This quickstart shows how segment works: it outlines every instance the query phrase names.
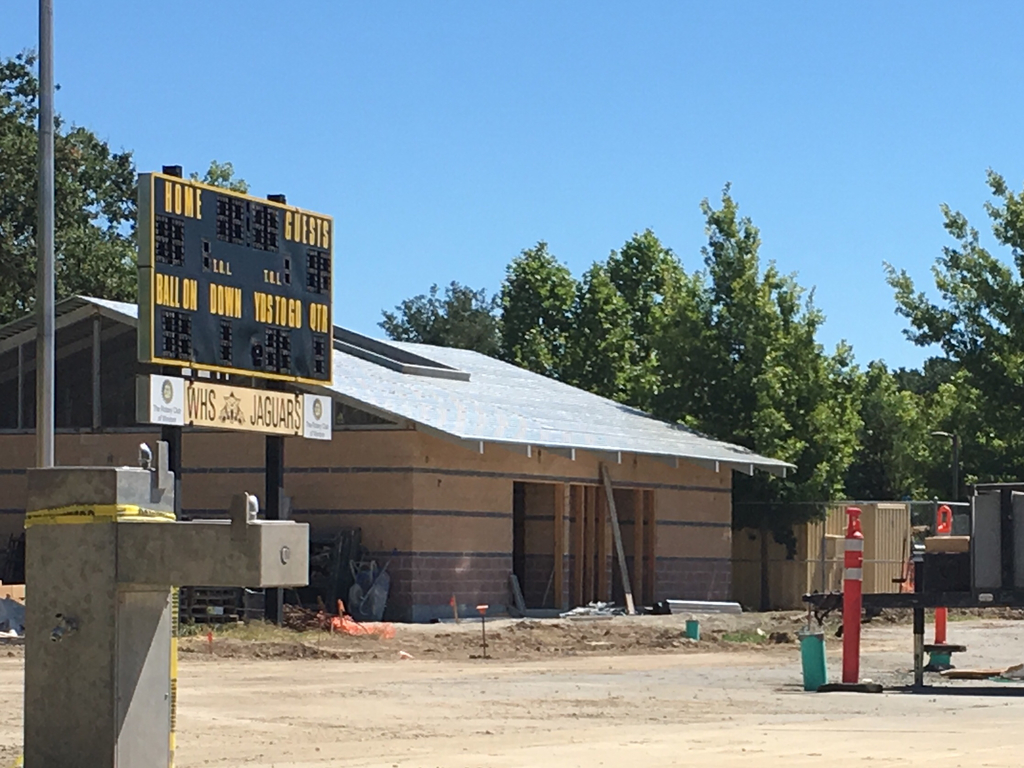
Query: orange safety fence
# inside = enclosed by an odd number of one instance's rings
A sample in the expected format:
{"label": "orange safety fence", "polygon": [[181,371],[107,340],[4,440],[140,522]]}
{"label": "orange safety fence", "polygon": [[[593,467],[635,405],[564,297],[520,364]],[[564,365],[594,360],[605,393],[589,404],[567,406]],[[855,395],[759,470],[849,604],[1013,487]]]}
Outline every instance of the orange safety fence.
{"label": "orange safety fence", "polygon": [[395,626],[389,622],[357,622],[350,616],[345,614],[343,601],[338,600],[338,615],[329,618],[329,627],[331,632],[339,632],[354,636],[378,636],[384,639],[393,639],[396,634]]}

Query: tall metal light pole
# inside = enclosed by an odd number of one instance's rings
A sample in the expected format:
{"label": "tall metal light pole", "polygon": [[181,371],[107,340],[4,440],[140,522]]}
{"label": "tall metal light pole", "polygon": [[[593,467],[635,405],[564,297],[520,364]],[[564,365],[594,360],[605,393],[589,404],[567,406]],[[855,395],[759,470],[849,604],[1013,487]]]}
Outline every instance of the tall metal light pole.
{"label": "tall metal light pole", "polygon": [[959,501],[959,438],[957,434],[941,431],[934,431],[929,434],[934,437],[943,437],[951,439],[952,447],[952,455],[951,459],[952,469],[952,487],[953,493],[951,501]]}
{"label": "tall metal light pole", "polygon": [[54,105],[53,56],[53,0],[39,0],[39,115],[38,138],[38,193],[36,319],[36,466],[45,468],[54,466],[54,343],[55,339],[54,298]]}

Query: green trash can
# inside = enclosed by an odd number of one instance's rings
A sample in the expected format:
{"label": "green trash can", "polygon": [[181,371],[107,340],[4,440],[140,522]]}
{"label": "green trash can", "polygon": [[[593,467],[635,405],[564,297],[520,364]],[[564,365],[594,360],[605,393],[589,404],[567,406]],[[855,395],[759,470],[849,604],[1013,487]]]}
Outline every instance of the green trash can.
{"label": "green trash can", "polygon": [[804,691],[816,691],[828,682],[825,646],[824,631],[804,630],[799,633],[803,678]]}
{"label": "green trash can", "polygon": [[699,641],[700,639],[700,628],[699,621],[695,619],[686,620],[685,629],[685,634],[686,638]]}

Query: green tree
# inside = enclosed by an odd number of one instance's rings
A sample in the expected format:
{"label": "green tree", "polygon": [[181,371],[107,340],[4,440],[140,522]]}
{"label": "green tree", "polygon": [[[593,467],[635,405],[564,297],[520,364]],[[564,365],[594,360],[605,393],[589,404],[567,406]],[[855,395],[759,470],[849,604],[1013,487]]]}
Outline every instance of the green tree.
{"label": "green tree", "polygon": [[395,312],[383,311],[383,319],[379,324],[389,337],[395,340],[474,350],[495,357],[499,350],[498,318],[496,314],[499,304],[498,296],[488,297],[485,289],[475,290],[453,281],[445,290],[443,298],[439,296],[439,289],[436,284],[430,287],[429,294],[421,294],[403,301],[395,307]]}
{"label": "green tree", "polygon": [[[135,173],[130,151],[117,152],[88,129],[68,124],[58,115],[55,120],[55,276],[57,298],[79,293],[130,301],[135,299],[136,286],[134,229],[136,212]],[[35,55],[26,52],[0,61],[0,324],[29,312],[34,304],[36,267],[38,82],[34,73]]]}
{"label": "green tree", "polygon": [[595,263],[579,283],[571,314],[571,323],[567,341],[567,366],[563,372],[566,382],[599,395],[622,402],[632,401],[636,373],[634,369],[637,354],[637,341],[633,334],[630,319],[630,308],[612,281],[604,265]]}
{"label": "green tree", "polygon": [[233,164],[229,162],[221,163],[213,159],[202,179],[195,171],[190,176],[191,180],[196,181],[242,193],[249,193],[249,184],[243,179],[235,177]]}
{"label": "green tree", "polygon": [[928,466],[929,417],[927,397],[901,387],[898,379],[882,362],[872,362],[865,371],[860,413],[862,424],[858,434],[858,447],[846,479],[846,495],[853,499],[884,500],[908,498],[924,498],[927,485],[924,477]]}
{"label": "green tree", "polygon": [[625,399],[636,407],[650,409],[658,391],[659,380],[655,338],[662,320],[665,298],[681,277],[682,267],[673,252],[664,246],[651,230],[647,229],[628,240],[619,251],[612,251],[608,259],[606,269],[608,276],[622,298],[628,313],[624,318],[616,320],[626,326],[622,331],[632,339],[626,363]]}
{"label": "green tree", "polygon": [[933,269],[938,301],[917,290],[909,274],[887,265],[888,282],[895,291],[898,312],[909,321],[908,338],[922,346],[937,345],[958,370],[948,382],[938,385],[932,419],[935,427],[961,435],[962,452],[968,476],[991,481],[1018,479],[1024,475],[1024,273],[1024,196],[1011,190],[1002,176],[990,170],[986,179],[993,199],[985,204],[996,244],[1009,250],[1003,260],[981,245],[979,234],[963,214],[943,205],[944,227],[955,243],[944,248]]}
{"label": "green tree", "polygon": [[951,381],[959,371],[958,365],[948,358],[935,356],[926,359],[920,369],[905,368],[901,367],[894,372],[894,376],[900,388],[908,390],[919,395],[927,395],[934,394],[940,385]]}
{"label": "green tree", "polygon": [[[135,229],[136,221],[136,171],[130,150],[117,152],[88,129],[68,123],[59,114],[55,118],[55,287],[58,300],[76,293],[129,302],[136,300],[137,285]],[[37,222],[38,81],[34,73],[35,54],[23,53],[0,61],[0,325],[30,312],[34,304],[37,253],[35,237]],[[232,164],[212,162],[204,178],[205,182],[243,192],[248,188],[244,181],[235,178]]]}
{"label": "green tree", "polygon": [[804,502],[821,502],[841,496],[857,443],[860,378],[852,362],[852,352],[844,343],[829,355],[815,338],[824,318],[792,276],[781,274],[772,262],[763,268],[759,260],[760,234],[749,218],[741,218],[727,185],[718,209],[703,201],[708,244],[703,250],[705,270],[682,276],[666,298],[665,317],[656,343],[663,377],[655,411],[664,418],[681,421],[705,433],[796,464],[796,471],[785,479],[759,473],[751,477],[738,475],[734,488],[734,525],[772,531],[778,541],[792,544],[792,525],[818,515],[819,507]]}
{"label": "green tree", "polygon": [[535,247],[525,250],[508,265],[501,291],[501,358],[523,368],[555,378],[562,378],[566,368],[573,307],[577,291],[577,285],[568,268],[549,253],[546,242],[541,241]]}

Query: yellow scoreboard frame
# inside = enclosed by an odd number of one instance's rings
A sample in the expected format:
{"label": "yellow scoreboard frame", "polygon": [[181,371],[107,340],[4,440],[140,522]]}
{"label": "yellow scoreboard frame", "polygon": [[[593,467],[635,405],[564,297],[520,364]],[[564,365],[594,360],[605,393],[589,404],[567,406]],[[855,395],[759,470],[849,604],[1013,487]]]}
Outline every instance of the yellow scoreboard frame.
{"label": "yellow scoreboard frame", "polygon": [[332,381],[333,324],[332,313],[334,228],[332,217],[273,201],[161,173],[144,173],[139,175],[138,224],[139,327],[138,348],[140,362],[308,384],[329,385]]}

